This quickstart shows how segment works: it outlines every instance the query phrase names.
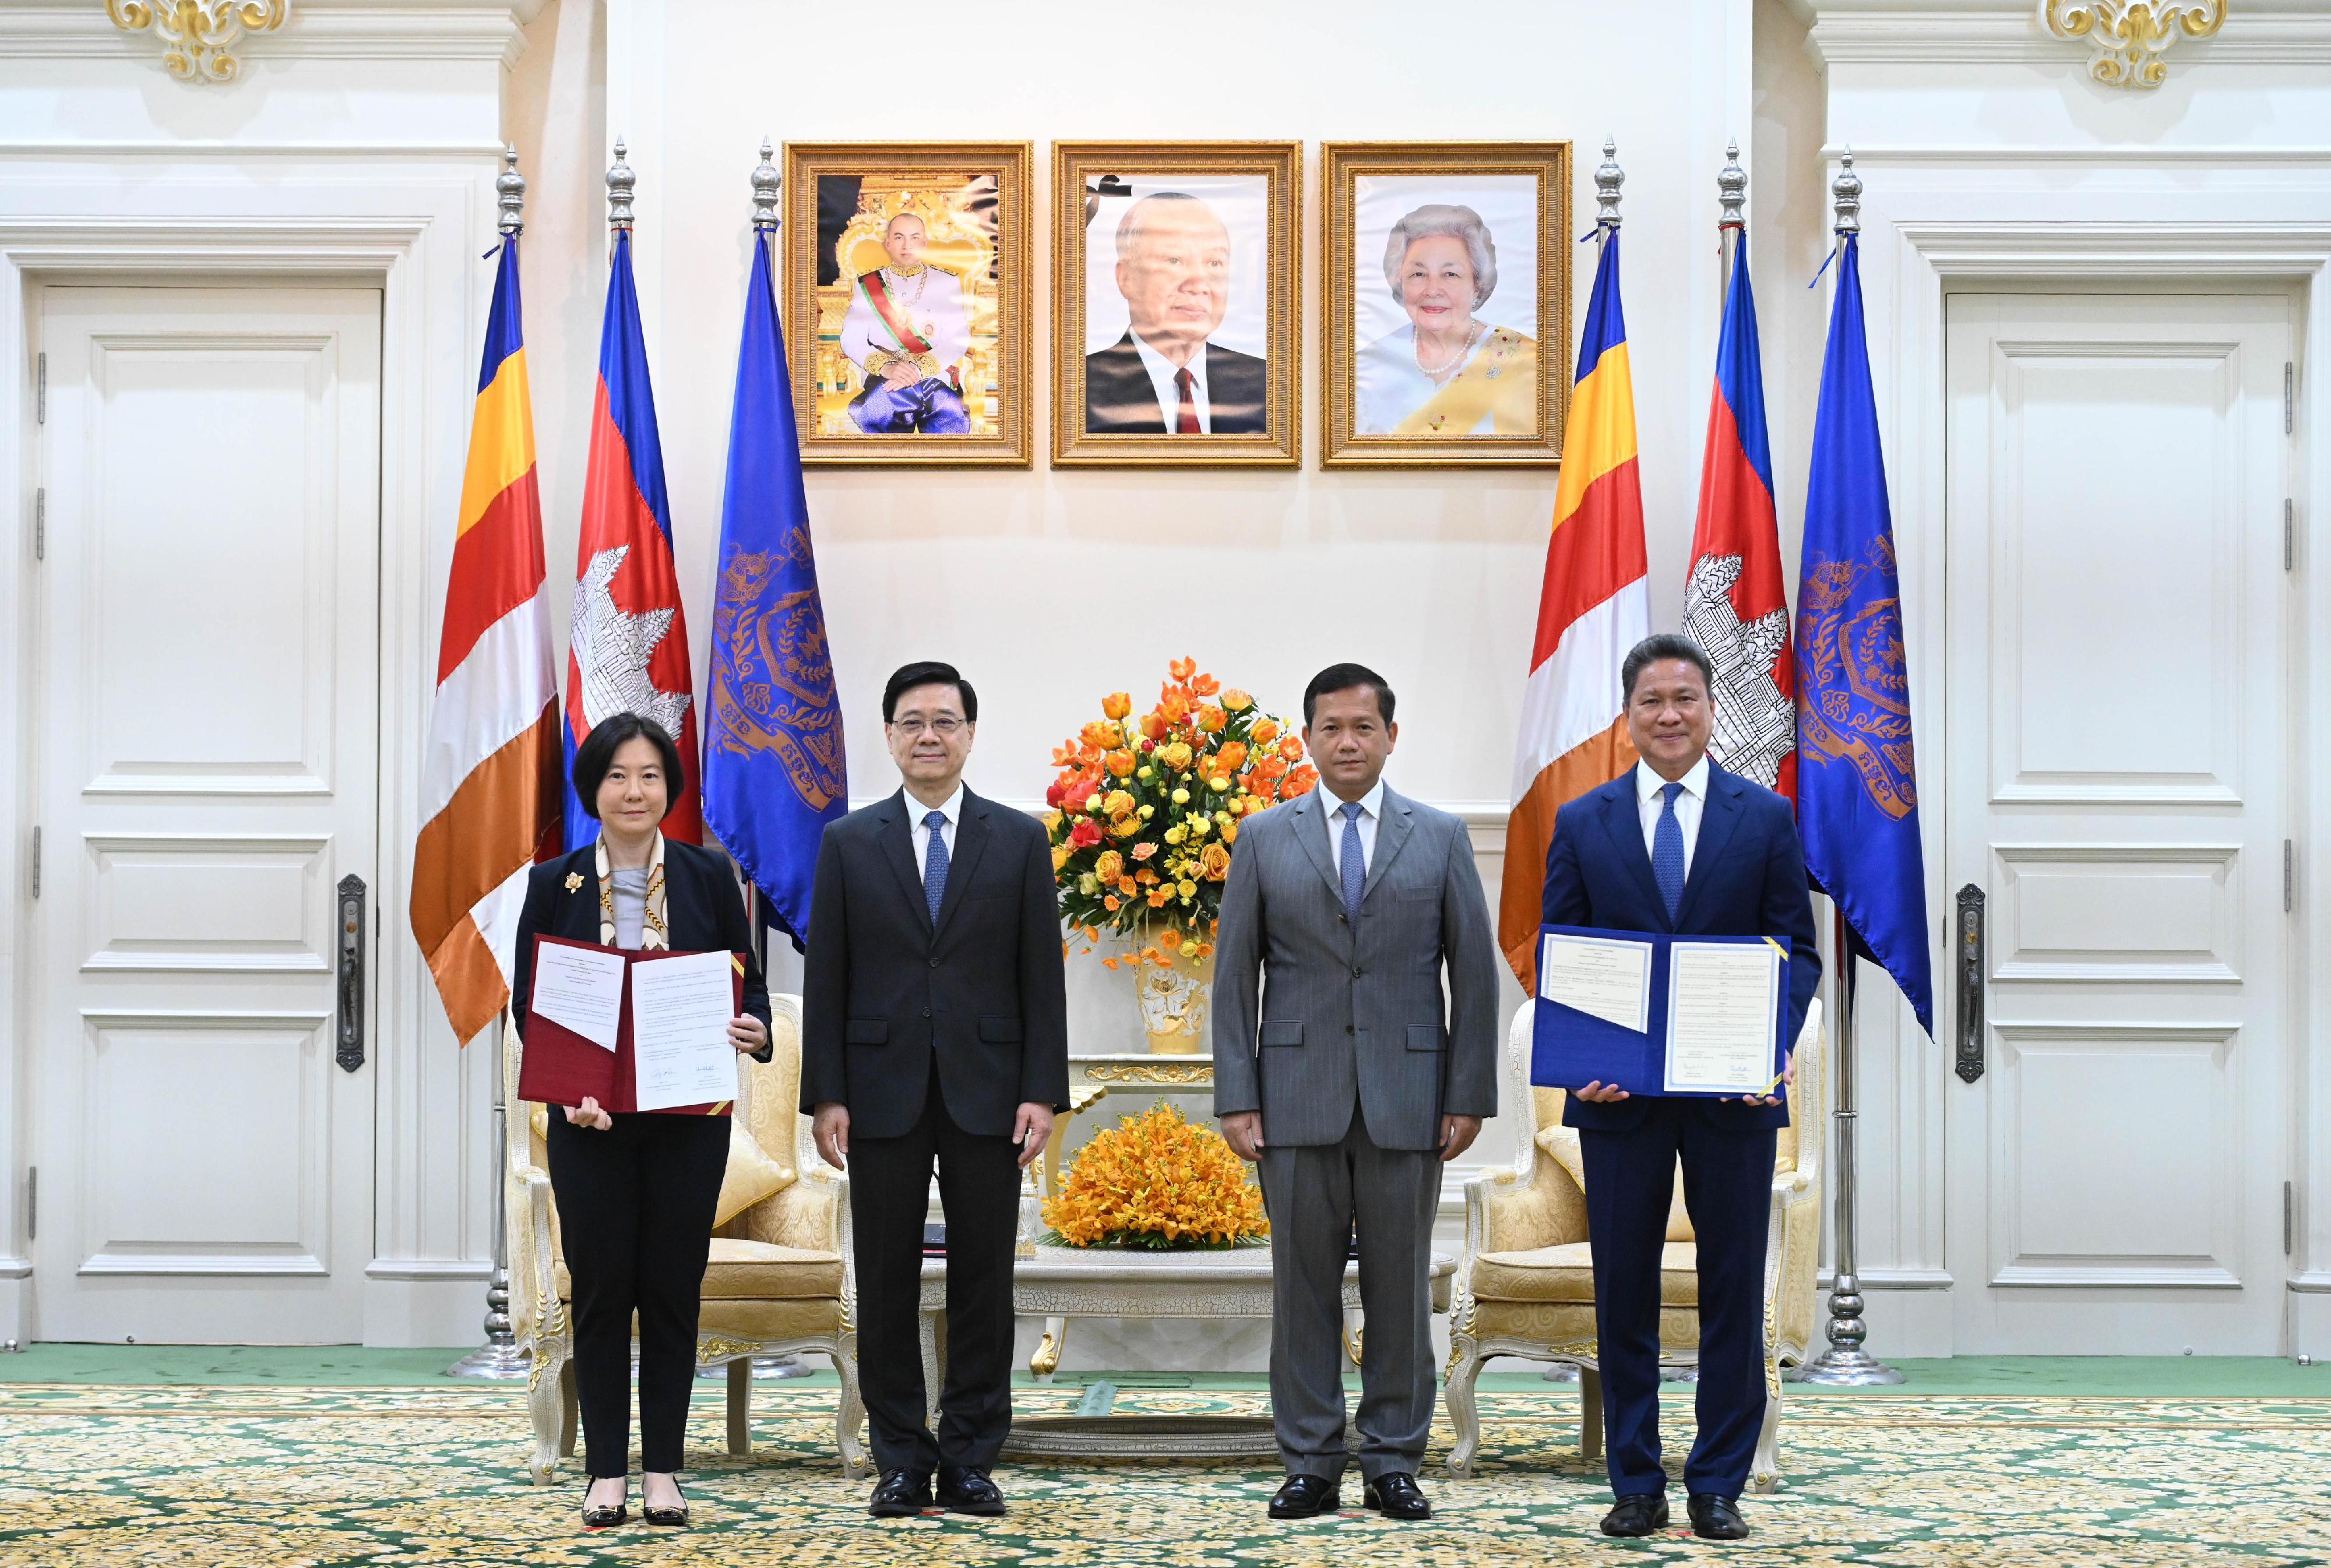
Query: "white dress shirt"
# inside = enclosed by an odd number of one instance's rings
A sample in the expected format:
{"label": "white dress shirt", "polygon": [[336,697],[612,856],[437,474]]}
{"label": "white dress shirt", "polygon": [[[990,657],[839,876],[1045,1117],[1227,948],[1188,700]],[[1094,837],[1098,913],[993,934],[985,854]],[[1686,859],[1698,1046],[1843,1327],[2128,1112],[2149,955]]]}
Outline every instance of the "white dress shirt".
{"label": "white dress shirt", "polygon": [[[1689,876],[1703,813],[1709,776],[1709,765],[1704,754],[1680,781],[1684,791],[1676,798],[1675,813],[1681,831],[1685,875]],[[1645,763],[1639,762],[1635,776],[1647,856],[1654,854],[1657,825],[1665,806],[1661,792],[1668,782]]]}
{"label": "white dress shirt", "polygon": [[[1357,824],[1364,873],[1372,863],[1384,790],[1381,778],[1357,803],[1362,807]],[[1341,810],[1345,803],[1322,783],[1318,787],[1320,798],[1327,813],[1330,861],[1340,879],[1342,873],[1341,856],[1346,821]]]}
{"label": "white dress shirt", "polygon": [[[1161,411],[1164,432],[1177,433],[1181,393],[1175,378],[1182,366],[1176,366],[1146,343],[1137,331],[1130,334],[1143,366],[1149,375]],[[1202,344],[1186,366],[1193,379],[1192,398],[1201,432],[1211,433],[1211,407],[1208,394],[1205,346]]]}
{"label": "white dress shirt", "polygon": [[[933,808],[925,806],[910,792],[904,796],[910,820],[910,832],[918,876],[927,878],[928,844],[932,830],[924,821]],[[946,819],[941,826],[951,870],[965,794],[960,783],[952,796],[938,809]]]}

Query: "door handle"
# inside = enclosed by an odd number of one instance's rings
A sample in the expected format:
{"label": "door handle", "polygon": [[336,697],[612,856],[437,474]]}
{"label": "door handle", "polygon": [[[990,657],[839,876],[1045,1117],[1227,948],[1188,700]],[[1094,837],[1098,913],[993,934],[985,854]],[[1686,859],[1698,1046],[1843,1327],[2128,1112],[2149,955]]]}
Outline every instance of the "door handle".
{"label": "door handle", "polygon": [[1984,1072],[1984,977],[1985,957],[1984,917],[1985,895],[1981,888],[1970,882],[1957,893],[1955,953],[1957,984],[1955,1071],[1965,1083],[1974,1084]]}
{"label": "door handle", "polygon": [[363,1067],[366,1059],[365,1007],[366,930],[367,908],[366,886],[361,878],[352,874],[343,877],[338,887],[336,1060],[341,1069],[353,1074]]}

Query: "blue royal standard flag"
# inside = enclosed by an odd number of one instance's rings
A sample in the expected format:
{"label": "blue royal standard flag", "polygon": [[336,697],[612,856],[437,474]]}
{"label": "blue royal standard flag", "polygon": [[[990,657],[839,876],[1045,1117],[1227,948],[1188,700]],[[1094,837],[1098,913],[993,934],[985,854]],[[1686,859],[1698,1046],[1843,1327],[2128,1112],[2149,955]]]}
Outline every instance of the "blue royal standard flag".
{"label": "blue royal standard flag", "polygon": [[808,929],[814,866],[823,825],[845,814],[848,802],[842,724],[815,570],[794,413],[771,280],[771,232],[759,231],[747,298],[733,409],[717,575],[702,799],[707,825],[760,893],[766,922],[801,945]]}
{"label": "blue royal standard flag", "polygon": [[1887,484],[1867,349],[1856,236],[1844,236],[1821,386],[1808,485],[1796,625],[1797,813],[1810,880],[1840,908],[1858,949],[1888,970],[1932,1037],[1933,1001],[1906,644]]}

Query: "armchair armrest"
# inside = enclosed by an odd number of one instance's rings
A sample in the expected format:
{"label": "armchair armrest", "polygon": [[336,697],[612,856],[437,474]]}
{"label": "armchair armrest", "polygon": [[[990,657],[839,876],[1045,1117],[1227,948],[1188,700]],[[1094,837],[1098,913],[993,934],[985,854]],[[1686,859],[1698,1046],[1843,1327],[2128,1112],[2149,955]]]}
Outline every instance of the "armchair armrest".
{"label": "armchair armrest", "polygon": [[1477,1253],[1525,1250],[1583,1240],[1588,1236],[1584,1199],[1556,1163],[1539,1159],[1526,1172],[1519,1169],[1493,1171],[1467,1182],[1468,1240]]}
{"label": "armchair armrest", "polygon": [[782,1190],[748,1209],[743,1217],[747,1237],[753,1240],[814,1251],[840,1251],[839,1208],[846,1196],[846,1182],[824,1178],[817,1172],[809,1172]]}

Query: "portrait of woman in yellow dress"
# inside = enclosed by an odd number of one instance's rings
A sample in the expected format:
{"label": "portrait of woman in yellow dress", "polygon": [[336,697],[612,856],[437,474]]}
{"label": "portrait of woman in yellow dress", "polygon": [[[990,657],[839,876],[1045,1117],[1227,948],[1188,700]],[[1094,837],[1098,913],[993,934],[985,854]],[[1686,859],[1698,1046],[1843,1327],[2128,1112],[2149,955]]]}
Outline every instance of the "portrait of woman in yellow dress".
{"label": "portrait of woman in yellow dress", "polygon": [[1365,345],[1356,356],[1356,433],[1446,437],[1471,435],[1531,436],[1538,433],[1537,346],[1533,337],[1484,319],[1478,313],[1498,290],[1497,249],[1489,227],[1471,206],[1441,202],[1415,206],[1391,225],[1383,256],[1384,279],[1407,323]]}

